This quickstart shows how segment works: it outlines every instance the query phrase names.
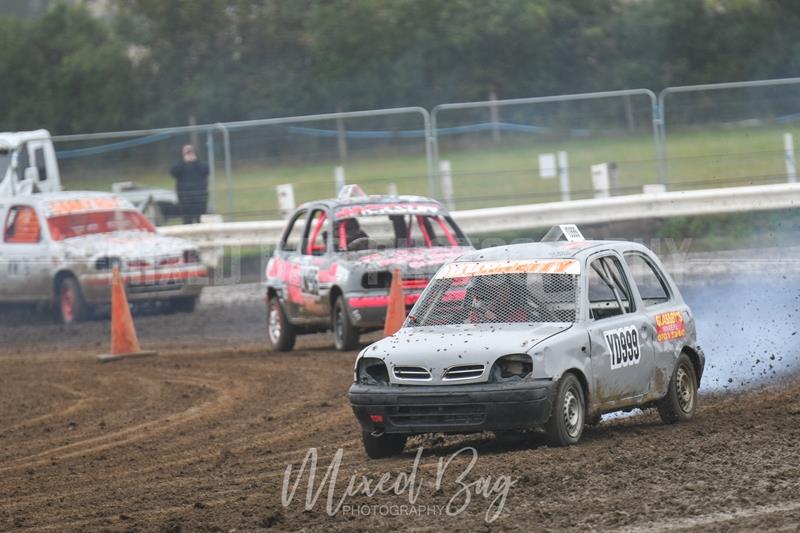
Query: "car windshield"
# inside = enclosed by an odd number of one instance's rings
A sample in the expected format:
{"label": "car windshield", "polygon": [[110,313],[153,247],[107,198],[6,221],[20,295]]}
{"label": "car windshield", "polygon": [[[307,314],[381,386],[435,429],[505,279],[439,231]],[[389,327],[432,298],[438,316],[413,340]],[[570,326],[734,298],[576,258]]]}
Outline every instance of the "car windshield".
{"label": "car windshield", "polygon": [[497,323],[562,322],[574,322],[577,315],[579,264],[572,260],[514,261],[466,263],[453,263],[442,268],[411,312],[406,326],[422,326]]}
{"label": "car windshield", "polygon": [[110,210],[106,211],[97,211],[74,213],[52,216],[47,219],[49,229],[53,240],[61,240],[89,235],[126,231],[132,231],[154,233],[155,229],[149,221],[139,212],[128,210]]}
{"label": "car windshield", "polygon": [[416,214],[412,213],[366,214],[354,216],[342,216],[337,213],[334,238],[336,251],[355,251],[375,249],[413,248],[436,247],[453,247],[466,245],[467,241],[450,217],[442,214]]}

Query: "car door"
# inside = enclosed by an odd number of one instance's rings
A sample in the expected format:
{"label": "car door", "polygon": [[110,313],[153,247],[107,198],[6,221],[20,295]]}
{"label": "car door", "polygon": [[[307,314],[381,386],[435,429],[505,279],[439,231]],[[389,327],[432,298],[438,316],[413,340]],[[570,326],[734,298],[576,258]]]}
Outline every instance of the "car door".
{"label": "car door", "polygon": [[16,204],[11,206],[5,214],[3,225],[3,249],[5,277],[4,290],[6,299],[21,301],[50,299],[52,287],[50,280],[50,266],[47,242],[43,230],[42,221],[33,205]]}
{"label": "car door", "polygon": [[652,335],[649,319],[638,310],[620,257],[615,253],[602,253],[589,258],[587,264],[586,289],[583,293],[589,312],[588,330],[590,339],[591,364],[596,398],[601,407],[610,408],[636,404],[638,399],[649,393],[654,369],[654,356]]}
{"label": "car door", "polygon": [[655,259],[642,251],[624,252],[624,259],[642,306],[642,312],[647,318],[652,329],[655,363],[653,391],[656,396],[661,396],[666,393],[677,355],[681,352],[686,332],[685,325],[689,318],[689,308],[682,302],[677,299]]}
{"label": "car door", "polygon": [[273,260],[274,264],[272,273],[279,281],[278,286],[282,285],[284,309],[290,318],[297,318],[301,316],[303,300],[301,290],[302,286],[301,265],[301,250],[306,223],[307,209],[300,209],[290,219],[285,230]]}
{"label": "car door", "polygon": [[328,209],[322,205],[311,209],[305,231],[301,253],[301,270],[302,284],[301,289],[304,305],[303,311],[306,318],[310,320],[318,319],[327,320],[331,313],[328,296],[330,287],[328,276],[332,260],[331,252],[331,245],[330,218]]}

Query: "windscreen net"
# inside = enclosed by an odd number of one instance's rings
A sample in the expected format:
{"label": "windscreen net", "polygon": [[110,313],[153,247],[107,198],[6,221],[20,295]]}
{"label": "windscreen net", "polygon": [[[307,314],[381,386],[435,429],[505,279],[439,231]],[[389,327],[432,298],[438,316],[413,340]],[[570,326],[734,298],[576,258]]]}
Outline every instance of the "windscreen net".
{"label": "windscreen net", "polygon": [[407,323],[409,327],[422,326],[498,323],[569,322],[577,320],[578,282],[577,262],[565,272],[541,271],[508,271],[521,269],[490,268],[471,272],[446,271],[438,274],[411,312]]}

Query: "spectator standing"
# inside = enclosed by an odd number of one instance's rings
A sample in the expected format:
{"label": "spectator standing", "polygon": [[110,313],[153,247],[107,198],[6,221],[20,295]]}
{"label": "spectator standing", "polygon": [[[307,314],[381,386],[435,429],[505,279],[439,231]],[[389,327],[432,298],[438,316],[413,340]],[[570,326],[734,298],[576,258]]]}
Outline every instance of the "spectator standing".
{"label": "spectator standing", "polygon": [[206,213],[208,200],[208,183],[209,169],[207,165],[199,160],[195,148],[191,145],[185,145],[182,149],[182,157],[180,162],[176,164],[169,170],[176,182],[176,189],[184,224],[199,222],[200,216]]}

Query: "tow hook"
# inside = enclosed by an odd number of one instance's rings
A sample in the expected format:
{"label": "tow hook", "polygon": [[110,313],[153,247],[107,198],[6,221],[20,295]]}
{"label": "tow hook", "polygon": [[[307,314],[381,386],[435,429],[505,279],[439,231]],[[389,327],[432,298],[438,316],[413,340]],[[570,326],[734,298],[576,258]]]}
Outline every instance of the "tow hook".
{"label": "tow hook", "polygon": [[383,428],[381,428],[376,430],[375,430],[370,433],[370,436],[377,438],[381,437],[383,436],[385,432]]}

